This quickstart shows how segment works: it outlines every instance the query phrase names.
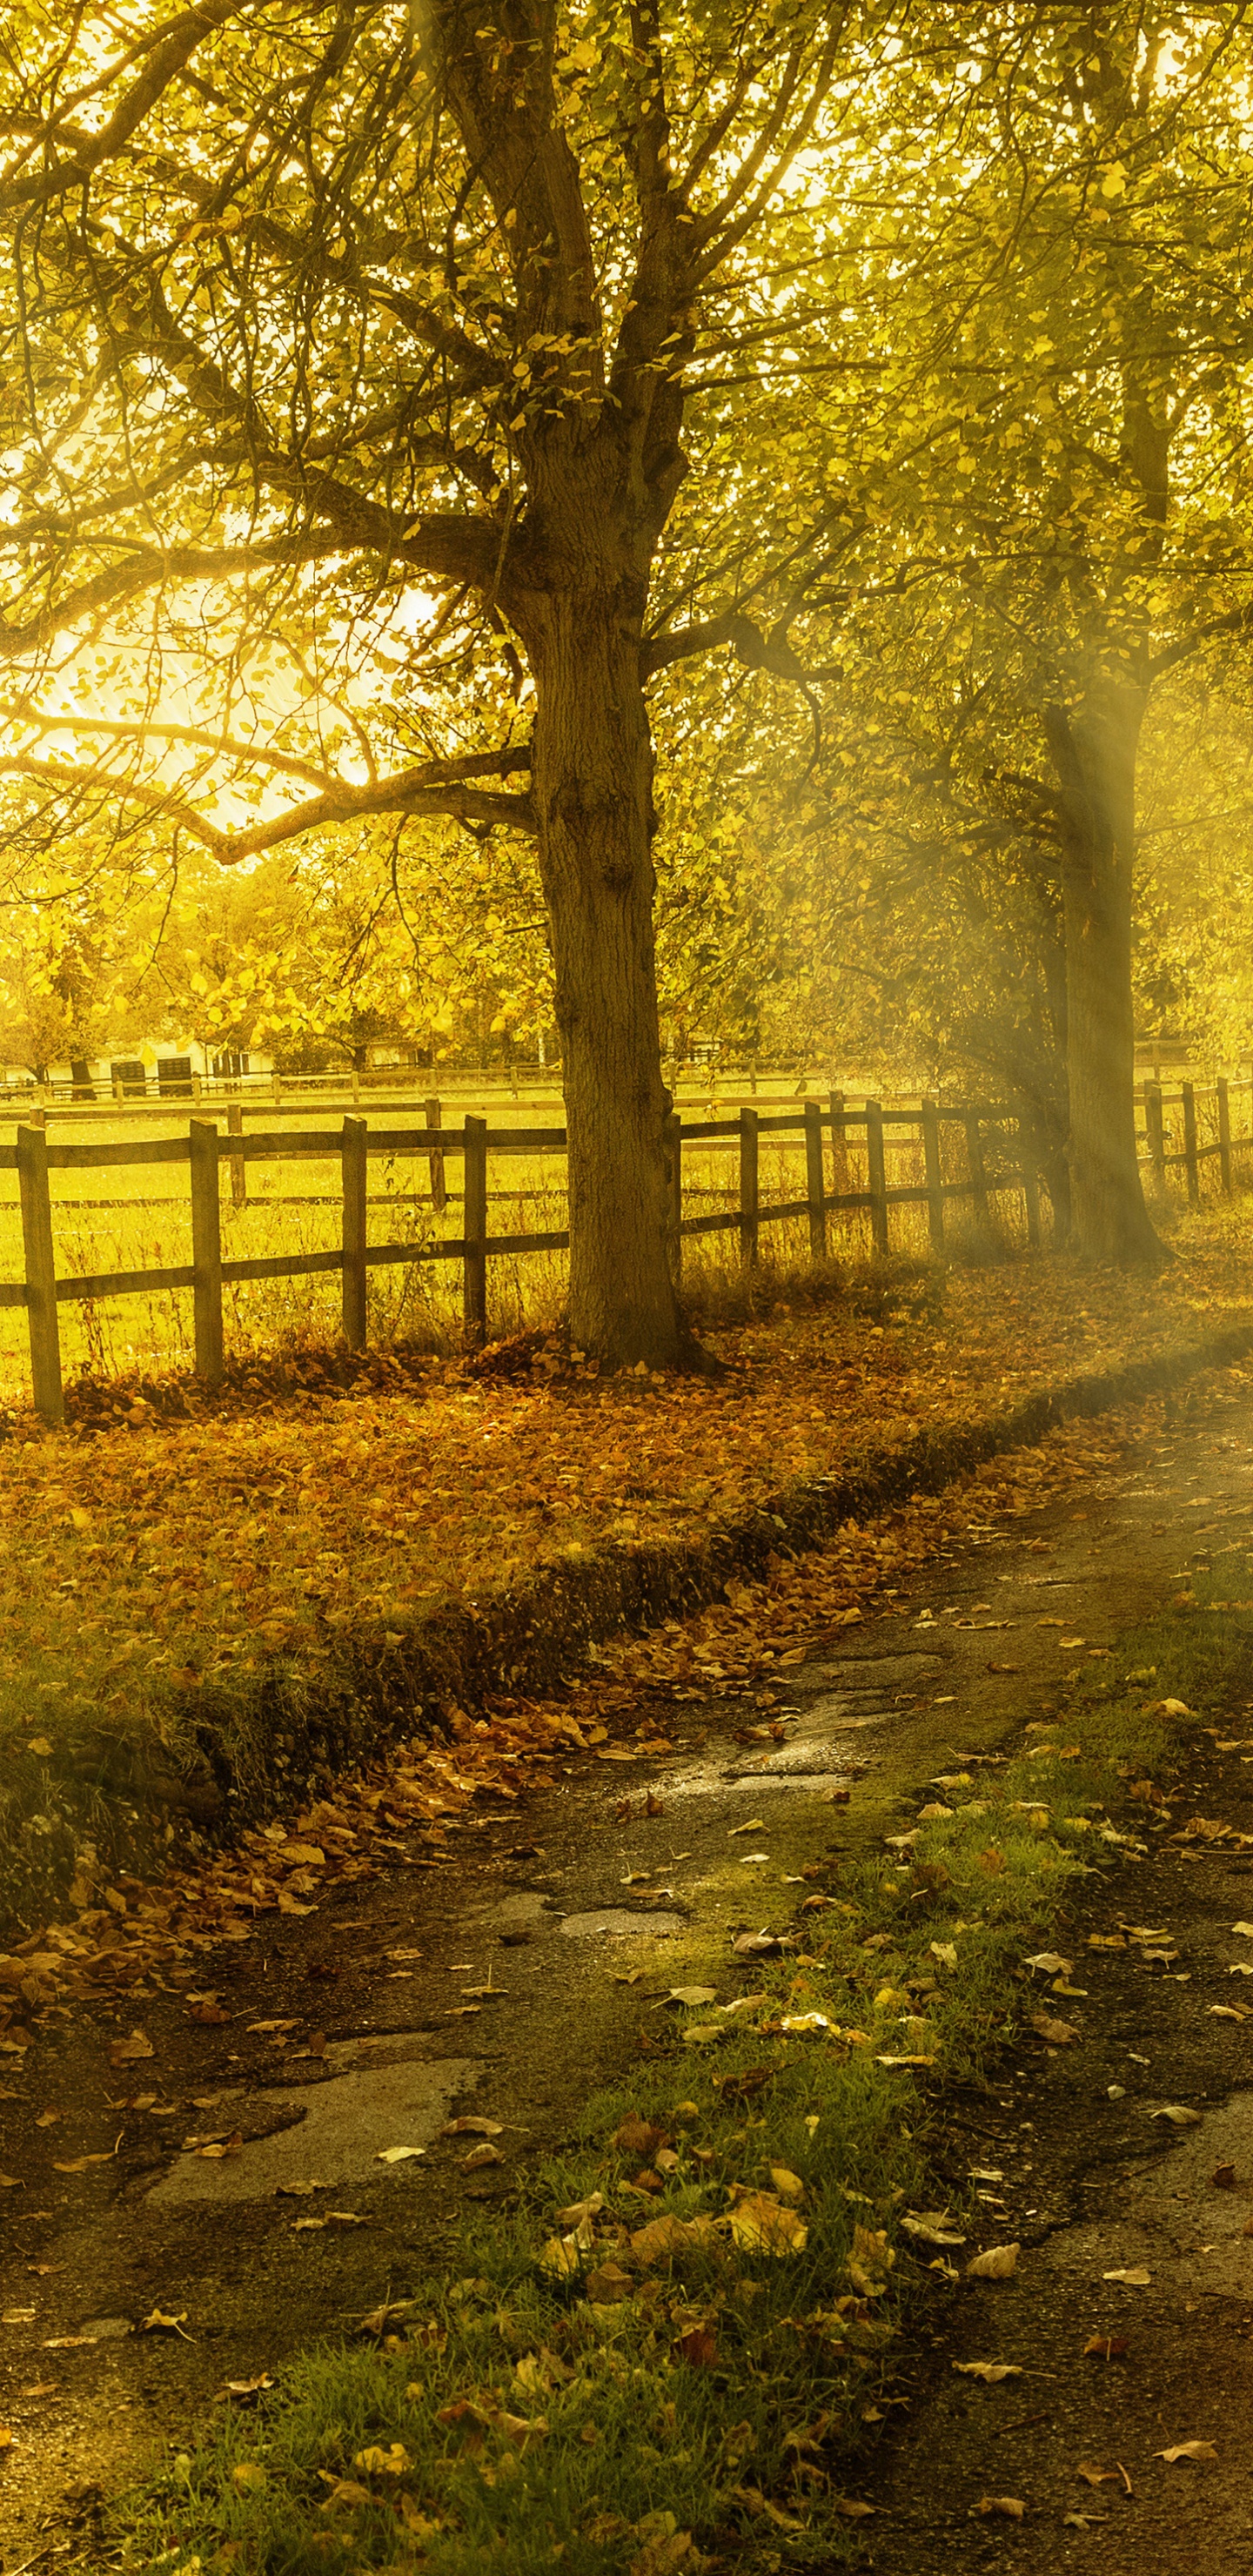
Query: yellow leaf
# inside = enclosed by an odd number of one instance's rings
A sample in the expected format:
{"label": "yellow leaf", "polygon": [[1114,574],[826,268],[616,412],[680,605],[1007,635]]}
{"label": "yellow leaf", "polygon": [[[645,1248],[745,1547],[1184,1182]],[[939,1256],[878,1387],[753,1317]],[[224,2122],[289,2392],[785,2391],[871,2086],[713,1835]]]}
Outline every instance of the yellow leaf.
{"label": "yellow leaf", "polygon": [[1011,2277],[1016,2270],[1020,2248],[1018,2241],[1007,2245],[993,2247],[974,2257],[966,2266],[967,2278],[999,2280]]}
{"label": "yellow leaf", "polygon": [[369,2475],[403,2476],[413,2468],[413,2460],[402,2443],[396,2442],[386,2449],[378,2445],[368,2446],[354,2456],[353,2466]]}
{"label": "yellow leaf", "polygon": [[794,2211],[781,2205],[778,2199],[770,2193],[754,2192],[741,2199],[731,2213],[730,2228],[733,2241],[745,2252],[782,2257],[802,2251],[807,2241],[807,2227]]}

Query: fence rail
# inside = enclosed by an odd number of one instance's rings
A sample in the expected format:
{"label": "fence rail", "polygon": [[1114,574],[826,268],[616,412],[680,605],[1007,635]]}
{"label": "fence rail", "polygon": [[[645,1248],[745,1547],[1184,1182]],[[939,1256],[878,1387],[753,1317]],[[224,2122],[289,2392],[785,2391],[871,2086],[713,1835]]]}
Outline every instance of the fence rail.
{"label": "fence rail", "polygon": [[[441,1101],[426,1100],[422,1124],[375,1126],[350,1115],[336,1128],[244,1133],[239,1103],[231,1103],[225,1134],[214,1122],[190,1118],[187,1136],[99,1142],[51,1140],[40,1111],[0,1151],[0,1169],[18,1173],[24,1278],[0,1283],[0,1308],[26,1308],[35,1408],[50,1425],[64,1420],[57,1308],[66,1302],[106,1300],[159,1290],[192,1291],[196,1370],[209,1386],[220,1384],[225,1366],[223,1289],[230,1284],[339,1273],[343,1332],[350,1349],[366,1343],[368,1272],[381,1265],[460,1262],[464,1327],[473,1340],[486,1333],[488,1264],[493,1257],[565,1249],[566,1229],[493,1235],[488,1230],[488,1156],[565,1156],[565,1127],[490,1127],[483,1117],[467,1113],[459,1128],[443,1125]],[[746,1268],[760,1261],[762,1228],[805,1218],[811,1259],[826,1257],[830,1218],[865,1217],[876,1253],[891,1247],[891,1211],[925,1207],[931,1247],[943,1251],[949,1206],[967,1201],[979,1226],[990,1224],[992,1197],[1018,1192],[1028,1248],[1041,1245],[1040,1146],[1027,1124],[1005,1108],[922,1100],[916,1108],[887,1108],[872,1098],[855,1107],[834,1091],[823,1108],[811,1099],[795,1112],[765,1114],[744,1103],[732,1117],[670,1122],[672,1241],[677,1268],[683,1240],[733,1232]],[[164,1267],[57,1277],[50,1173],[169,1164],[188,1167],[193,1260]],[[334,1249],[231,1260],[223,1255],[220,1184],[226,1166],[234,1209],[246,1205],[249,1164],[334,1157],[340,1163],[341,1243]],[[1216,1159],[1220,1191],[1231,1194],[1235,1156],[1253,1152],[1253,1135],[1233,1134],[1231,1107],[1237,1089],[1253,1101],[1253,1086],[1219,1080],[1203,1098],[1212,1101],[1214,1135],[1202,1143],[1195,1086],[1168,1095],[1157,1082],[1142,1085],[1144,1165],[1161,1193],[1169,1171],[1182,1170],[1189,1205],[1201,1201],[1201,1165]],[[368,1243],[368,1159],[401,1153],[427,1157],[432,1208],[442,1214],[448,1202],[446,1161],[462,1159],[462,1233],[437,1242]],[[684,1149],[721,1143],[738,1151],[736,1203],[731,1209],[684,1214]],[[761,1139],[793,1139],[804,1151],[805,1195],[764,1204],[760,1186]],[[903,1145],[921,1149],[921,1183],[889,1183],[887,1152]],[[944,1129],[961,1130],[965,1176],[945,1178]],[[865,1160],[865,1186],[849,1187],[849,1144],[855,1137]],[[1167,1109],[1181,1111],[1181,1143],[1168,1142]]]}

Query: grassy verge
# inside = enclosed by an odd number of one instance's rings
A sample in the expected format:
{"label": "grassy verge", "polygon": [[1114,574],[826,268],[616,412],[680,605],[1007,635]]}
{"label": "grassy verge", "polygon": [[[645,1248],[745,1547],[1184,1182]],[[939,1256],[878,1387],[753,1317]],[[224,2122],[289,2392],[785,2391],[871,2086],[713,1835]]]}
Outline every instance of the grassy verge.
{"label": "grassy verge", "polygon": [[795,1928],[744,1966],[746,1994],[733,2004],[680,2003],[669,2040],[644,2054],[627,2081],[588,2104],[578,2137],[533,2174],[512,2211],[462,2239],[453,2276],[403,2283],[349,2344],[307,2352],[253,2408],[224,2402],[204,2442],[126,2503],[115,2533],[124,2566],[288,2576],[421,2567],[433,2576],[560,2569],[564,2576],[676,2576],[839,2564],[857,2529],[856,2452],[863,2414],[891,2373],[896,2343],[923,2294],[944,2298],[975,2250],[976,2202],[928,2208],[927,2137],[941,2122],[944,2084],[979,2078],[1029,2006],[1020,1963],[1051,1923],[1075,1873],[1100,1866],[1137,1838],[1110,1816],[1156,1772],[1169,1775],[1175,1700],[1200,1713],[1245,1688],[1253,1616],[1238,1607],[1209,1608],[1218,1586],[1199,1576],[1197,1607],[1176,1607],[1122,1640],[1107,1681],[1076,1681],[1058,1725],[1030,1728],[1023,1753],[928,1783],[915,1824],[877,1859],[825,1871],[801,1897]]}

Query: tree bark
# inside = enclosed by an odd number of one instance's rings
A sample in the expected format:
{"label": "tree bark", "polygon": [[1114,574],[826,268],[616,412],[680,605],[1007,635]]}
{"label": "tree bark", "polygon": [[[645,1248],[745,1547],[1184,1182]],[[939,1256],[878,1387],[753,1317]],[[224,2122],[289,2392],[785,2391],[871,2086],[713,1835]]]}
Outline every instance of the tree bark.
{"label": "tree bark", "polygon": [[671,1099],[662,1076],[654,953],[652,751],[640,666],[644,584],[628,561],[597,586],[550,590],[516,609],[538,691],[531,778],[540,871],[549,918],[567,1122],[570,1235],[569,1323],[573,1341],[609,1365],[691,1366],[699,1354],[681,1315],[668,1219],[670,1174],[665,1127]]}
{"label": "tree bark", "polygon": [[1134,1026],[1132,984],[1132,918],[1135,761],[1147,692],[1132,680],[1101,677],[1091,682],[1077,711],[1049,707],[1044,723],[1061,791],[1063,904],[1067,979],[1067,1058],[1070,1126],[1071,1246],[1080,1255],[1125,1266],[1160,1263],[1165,1256],[1146,1209],[1138,1166],[1134,1114]]}

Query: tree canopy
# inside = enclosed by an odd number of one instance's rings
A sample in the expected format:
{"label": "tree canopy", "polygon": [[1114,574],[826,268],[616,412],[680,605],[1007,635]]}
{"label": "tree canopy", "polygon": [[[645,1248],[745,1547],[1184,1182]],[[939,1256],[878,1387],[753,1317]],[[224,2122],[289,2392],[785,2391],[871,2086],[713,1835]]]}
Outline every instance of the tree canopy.
{"label": "tree canopy", "polygon": [[[145,888],[194,850],[249,872],[292,850],[304,879],[257,934],[268,876],[234,906],[236,955],[202,975],[224,1027],[271,940],[264,1011],[312,1027],[318,958],[353,942],[363,1010],[386,988],[414,1027],[452,1034],[471,982],[505,1028],[556,1016],[571,1136],[572,1318],[581,1341],[610,1357],[676,1358],[688,1347],[669,1269],[660,1009],[674,1032],[701,1015],[755,1045],[785,993],[834,1035],[859,976],[912,1028],[994,1066],[1015,1063],[1058,1158],[1067,1139],[1079,1242],[1103,1256],[1151,1253],[1130,1132],[1135,939],[1162,962],[1158,991],[1196,985],[1202,904],[1155,851],[1138,895],[1136,773],[1188,734],[1190,772],[1235,731],[1253,602],[1247,461],[1250,41],[1243,7],[1039,9],[1007,0],[978,16],[874,0],[644,0],[629,8],[519,0],[424,0],[417,8],[291,0],[135,12],[19,10],[0,64],[7,509],[0,533],[6,847],[15,898],[72,908],[105,879]],[[304,924],[306,999],[277,966],[294,921]]]}

